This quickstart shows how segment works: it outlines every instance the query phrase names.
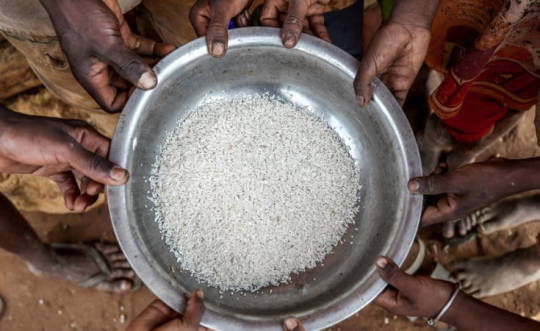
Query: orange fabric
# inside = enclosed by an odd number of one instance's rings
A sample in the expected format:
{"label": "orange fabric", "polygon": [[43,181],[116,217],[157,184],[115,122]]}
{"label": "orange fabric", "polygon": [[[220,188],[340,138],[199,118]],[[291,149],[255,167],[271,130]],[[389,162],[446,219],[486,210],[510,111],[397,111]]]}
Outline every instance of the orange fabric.
{"label": "orange fabric", "polygon": [[442,0],[432,28],[432,38],[426,62],[431,68],[444,74],[443,83],[430,95],[429,102],[434,112],[440,117],[456,140],[464,142],[472,142],[480,139],[491,130],[497,121],[504,117],[509,109],[526,110],[535,104],[540,85],[540,1],[534,0]]}

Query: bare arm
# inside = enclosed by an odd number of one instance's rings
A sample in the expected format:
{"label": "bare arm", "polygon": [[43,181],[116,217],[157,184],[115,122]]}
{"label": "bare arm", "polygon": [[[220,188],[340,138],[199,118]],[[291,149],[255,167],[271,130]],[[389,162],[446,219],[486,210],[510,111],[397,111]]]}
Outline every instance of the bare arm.
{"label": "bare arm", "polygon": [[516,330],[527,331],[540,330],[540,323],[513,313],[501,309],[471,297],[461,292],[460,292],[453,304],[445,315],[443,316],[442,321],[452,325],[463,331],[477,331],[481,330],[498,331]]}

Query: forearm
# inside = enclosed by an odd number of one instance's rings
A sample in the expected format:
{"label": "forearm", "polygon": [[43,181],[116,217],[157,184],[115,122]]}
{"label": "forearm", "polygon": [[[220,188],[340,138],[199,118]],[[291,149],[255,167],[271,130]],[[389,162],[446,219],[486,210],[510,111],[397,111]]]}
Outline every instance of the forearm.
{"label": "forearm", "polygon": [[540,189],[540,156],[535,158],[532,158],[516,160],[511,160],[499,161],[508,163],[508,170],[506,175],[502,175],[506,178],[493,178],[493,180],[507,180],[508,189],[510,194],[515,194],[532,190]]}
{"label": "forearm", "polygon": [[430,28],[438,6],[439,4],[439,0],[397,0],[390,19],[392,21],[407,24]]}
{"label": "forearm", "polygon": [[540,323],[513,313],[503,310],[473,298],[461,292],[460,292],[450,309],[442,316],[441,320],[456,327],[462,331],[480,331],[484,330],[488,331],[505,331],[510,330],[531,331],[540,329]]}

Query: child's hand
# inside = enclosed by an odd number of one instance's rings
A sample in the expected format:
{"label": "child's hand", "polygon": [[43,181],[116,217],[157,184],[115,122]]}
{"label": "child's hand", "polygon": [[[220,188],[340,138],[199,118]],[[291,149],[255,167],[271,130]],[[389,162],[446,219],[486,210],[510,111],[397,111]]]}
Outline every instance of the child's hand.
{"label": "child's hand", "polygon": [[160,300],[156,300],[149,305],[146,309],[133,320],[125,331],[201,331],[200,322],[204,311],[204,307],[202,302],[203,296],[202,290],[194,291],[187,303],[187,306],[183,316],[177,313],[167,306]]}

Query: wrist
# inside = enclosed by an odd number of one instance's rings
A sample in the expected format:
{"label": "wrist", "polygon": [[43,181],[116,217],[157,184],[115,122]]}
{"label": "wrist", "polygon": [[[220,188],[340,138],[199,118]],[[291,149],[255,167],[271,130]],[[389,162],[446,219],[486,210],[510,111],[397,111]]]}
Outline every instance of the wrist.
{"label": "wrist", "polygon": [[469,300],[475,300],[461,291],[459,291],[452,305],[448,309],[441,317],[440,320],[448,324],[456,326],[459,322],[459,319],[464,317],[466,318],[468,314],[465,311]]}
{"label": "wrist", "polygon": [[436,12],[440,0],[401,0],[397,1],[389,21],[405,25],[423,28],[430,30],[432,22]]}

